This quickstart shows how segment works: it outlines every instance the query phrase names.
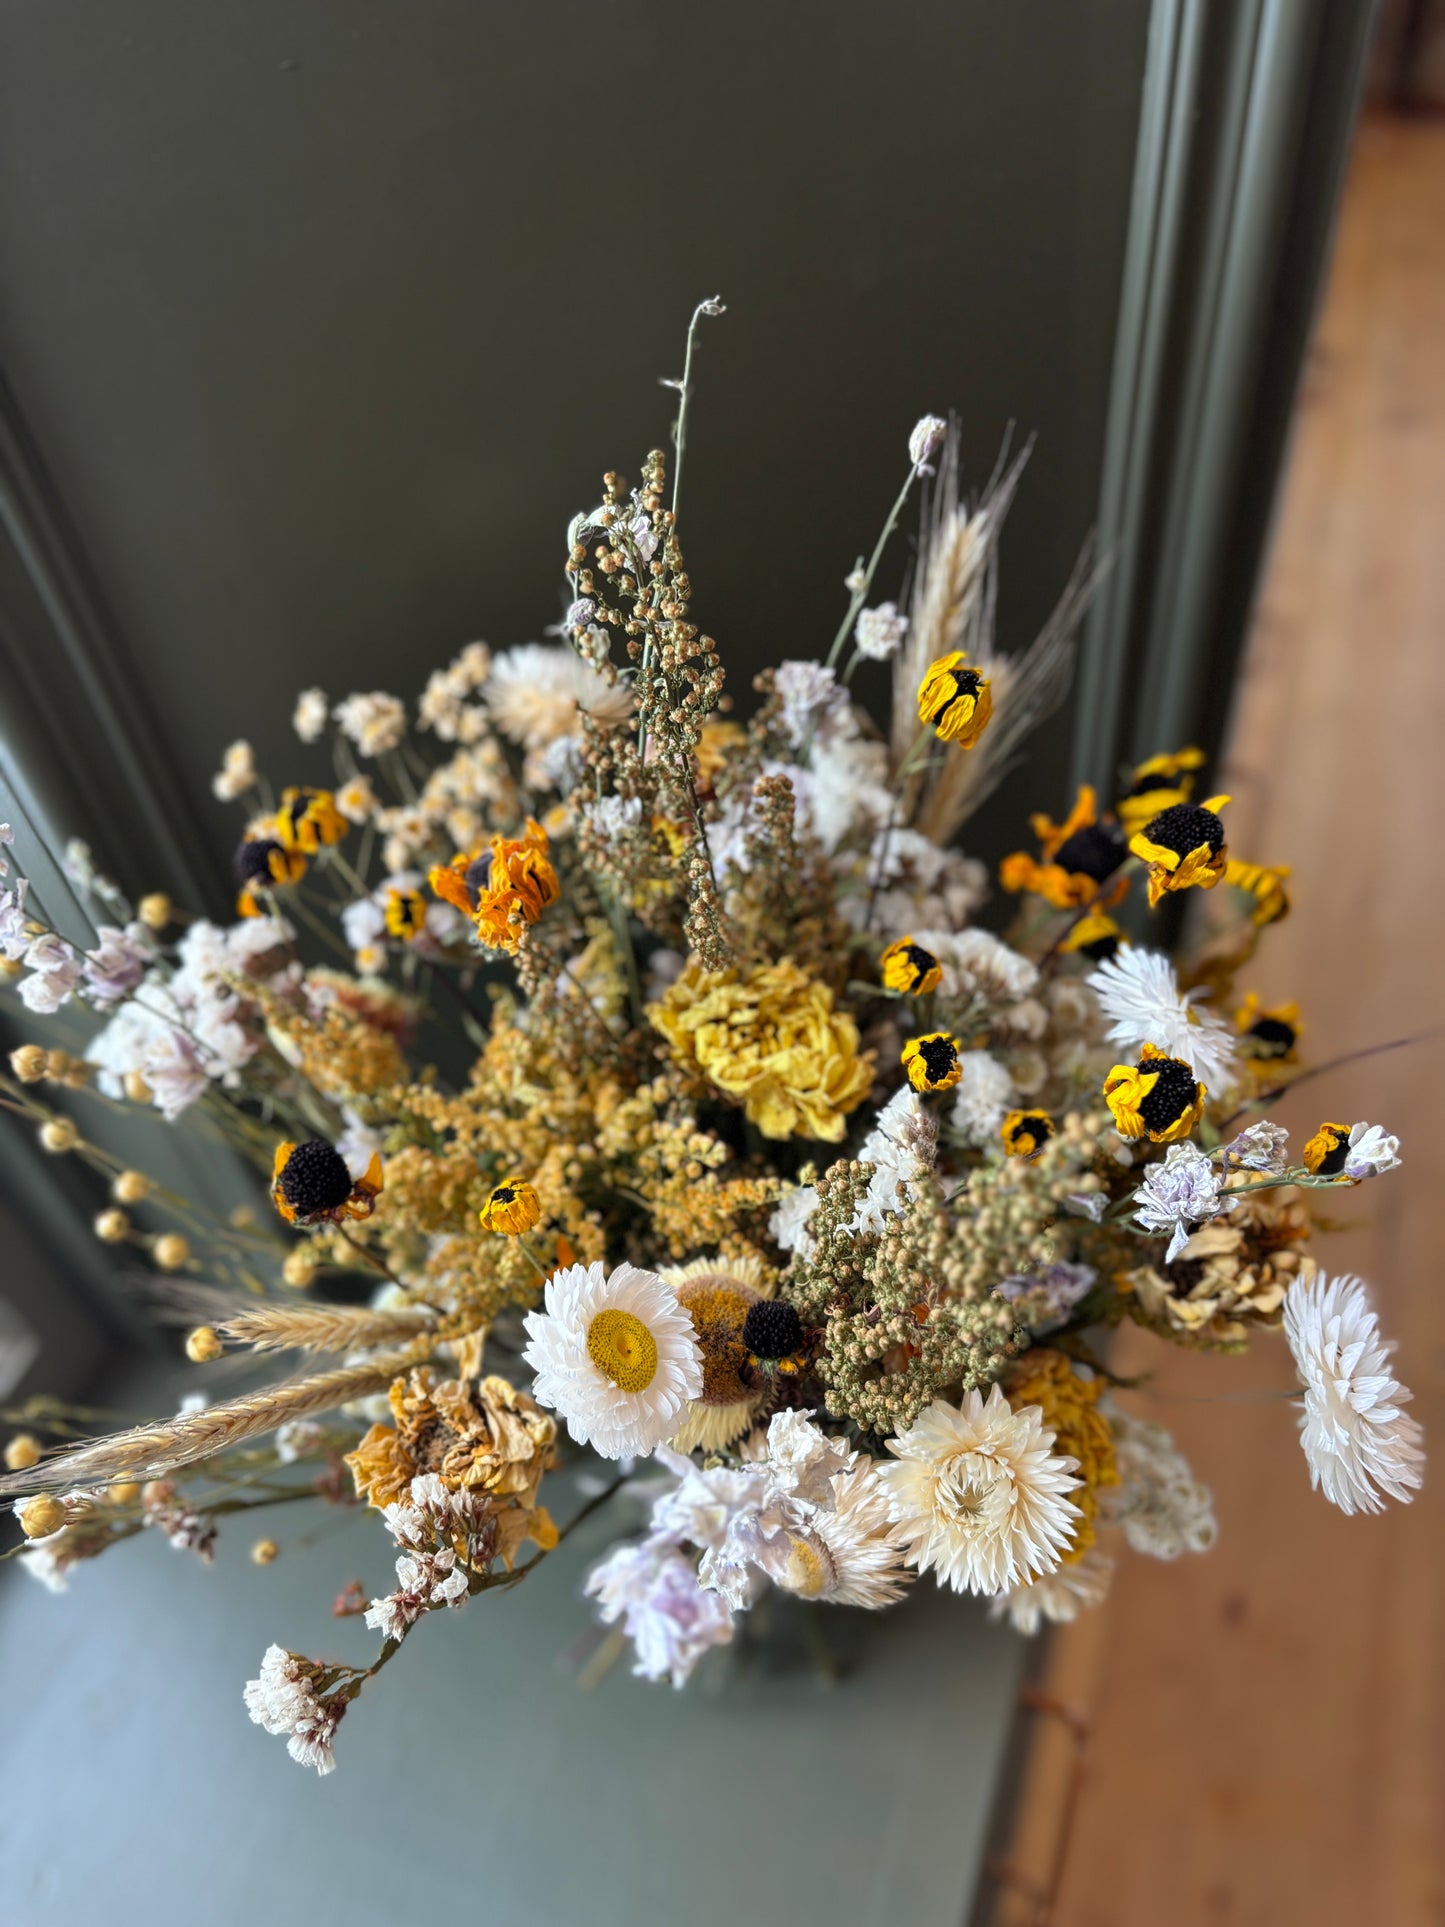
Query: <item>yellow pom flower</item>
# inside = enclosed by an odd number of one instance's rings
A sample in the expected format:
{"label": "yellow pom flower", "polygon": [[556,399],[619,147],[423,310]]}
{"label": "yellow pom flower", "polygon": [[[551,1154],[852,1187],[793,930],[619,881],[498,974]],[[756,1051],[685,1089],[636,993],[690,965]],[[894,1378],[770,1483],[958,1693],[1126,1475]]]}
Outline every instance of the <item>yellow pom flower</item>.
{"label": "yellow pom flower", "polygon": [[659,1002],[649,1007],[650,1022],[667,1039],[675,1057],[698,1071],[714,1087],[742,1103],[746,1117],[768,1138],[806,1137],[834,1143],[844,1137],[846,1116],[863,1100],[871,1083],[872,1056],[859,1051],[859,1034],[853,1019],[835,1009],[832,991],[803,972],[789,959],[744,973],[706,970],[695,956]]}
{"label": "yellow pom flower", "polygon": [[1045,1112],[1034,1110],[1015,1110],[1008,1113],[1000,1127],[1000,1136],[1008,1156],[1029,1160],[1038,1157],[1054,1134],[1055,1128],[1051,1117]]}
{"label": "yellow pom flower", "polygon": [[1313,1176],[1334,1177],[1343,1175],[1345,1161],[1349,1148],[1351,1125],[1334,1122],[1324,1122],[1306,1143],[1302,1152],[1302,1161],[1307,1171]]}
{"label": "yellow pom flower", "polygon": [[1231,799],[1226,795],[1217,795],[1200,805],[1177,803],[1151,819],[1143,830],[1130,837],[1129,849],[1148,865],[1148,900],[1153,909],[1165,894],[1192,887],[1213,888],[1224,876],[1228,862],[1223,826],[1218,813]]}
{"label": "yellow pom flower", "polygon": [[904,1047],[900,1058],[913,1089],[921,1092],[940,1091],[951,1088],[960,1081],[961,1071],[957,1040],[945,1031],[911,1038]]}
{"label": "yellow pom flower", "polygon": [[1146,1043],[1136,1066],[1116,1065],[1109,1072],[1102,1090],[1120,1135],[1129,1139],[1147,1138],[1154,1143],[1171,1143],[1190,1135],[1202,1116],[1206,1090],[1196,1079],[1191,1066]]}
{"label": "yellow pom flower", "polygon": [[1127,835],[1131,836],[1143,829],[1152,818],[1169,808],[1188,802],[1192,797],[1196,772],[1206,760],[1203,750],[1191,747],[1178,752],[1155,755],[1136,766],[1125,791],[1116,804],[1116,812]]}
{"label": "yellow pom flower", "polygon": [[909,936],[900,939],[886,949],[880,959],[881,980],[885,988],[908,995],[919,996],[936,989],[942,979],[942,967],[939,959]]}
{"label": "yellow pom flower", "polygon": [[541,1206],[537,1193],[531,1184],[519,1178],[512,1178],[494,1187],[479,1215],[480,1223],[484,1229],[500,1235],[517,1236],[533,1228],[541,1218]]}
{"label": "yellow pom flower", "polygon": [[274,820],[274,834],[285,850],[315,855],[322,846],[334,845],[344,838],[350,826],[338,809],[332,791],[289,787],[282,792],[281,804]]}
{"label": "yellow pom flower", "polygon": [[1120,1482],[1112,1430],[1098,1407],[1105,1383],[1099,1378],[1084,1378],[1064,1354],[1051,1350],[1028,1352],[1006,1389],[1009,1403],[1016,1412],[1035,1405],[1042,1411],[1044,1428],[1054,1433],[1053,1452],[1075,1459],[1082,1484],[1070,1496],[1081,1514],[1072,1544],[1060,1555],[1065,1565],[1080,1559],[1094,1541],[1099,1504],[1098,1489]]}
{"label": "yellow pom flower", "polygon": [[975,744],[993,713],[990,681],[976,668],[968,665],[964,652],[954,651],[930,664],[918,690],[918,718],[921,723],[932,724],[939,738],[969,749]]}

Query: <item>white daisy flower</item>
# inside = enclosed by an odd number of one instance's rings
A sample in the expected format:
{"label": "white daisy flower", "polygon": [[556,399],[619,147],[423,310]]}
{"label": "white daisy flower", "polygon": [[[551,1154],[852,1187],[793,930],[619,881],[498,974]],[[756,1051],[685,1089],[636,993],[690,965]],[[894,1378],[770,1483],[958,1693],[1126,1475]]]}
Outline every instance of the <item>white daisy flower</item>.
{"label": "white daisy flower", "polygon": [[1210,1090],[1218,1093],[1236,1081],[1238,1073],[1233,1034],[1223,1020],[1197,1007],[1205,993],[1197,988],[1181,994],[1172,961],[1162,953],[1131,945],[1092,971],[1086,981],[1098,997],[1104,1016],[1110,1023],[1109,1042],[1134,1050],[1147,1043],[1189,1063],[1197,1078]]}
{"label": "white daisy flower", "polygon": [[1164,1262],[1169,1265],[1178,1255],[1196,1227],[1235,1207],[1235,1200],[1221,1194],[1220,1170],[1191,1142],[1170,1144],[1164,1160],[1149,1165],[1143,1182],[1132,1196],[1138,1207],[1132,1221],[1144,1232],[1171,1235]]}
{"label": "white daisy flower", "polygon": [[608,1275],[601,1262],[559,1270],[546,1282],[544,1312],[528,1312],[524,1322],[531,1341],[522,1356],[537,1375],[531,1391],[539,1403],[559,1411],[574,1439],[610,1459],[646,1456],[676,1433],[685,1407],[702,1392],[701,1354],[689,1315],[679,1306],[675,1290],[654,1273],[623,1262]]}
{"label": "white daisy flower", "polygon": [[1073,1621],[1081,1610],[1099,1605],[1108,1594],[1114,1571],[1114,1561],[1096,1545],[1075,1561],[1060,1565],[1054,1572],[1009,1588],[991,1601],[988,1614],[993,1621],[1006,1617],[1014,1630],[1026,1636],[1035,1636],[1044,1623],[1067,1623]]}
{"label": "white daisy flower", "polygon": [[961,1409],[939,1399],[926,1409],[907,1431],[886,1443],[898,1462],[879,1466],[897,1536],[918,1571],[934,1570],[953,1590],[992,1595],[1056,1568],[1081,1515],[1067,1494],[1079,1486],[1076,1460],[1053,1453],[1054,1433],[1044,1428],[1041,1408],[1033,1405],[1015,1413],[995,1383],[986,1402],[975,1388],[966,1392]]}
{"label": "white daisy flower", "polygon": [[1390,1347],[1383,1342],[1362,1281],[1349,1274],[1332,1279],[1321,1273],[1291,1284],[1284,1305],[1284,1330],[1305,1393],[1300,1436],[1314,1486],[1345,1513],[1384,1511],[1381,1492],[1407,1504],[1422,1482],[1424,1457],[1421,1428],[1402,1408],[1412,1396],[1389,1372]]}
{"label": "white daisy flower", "polygon": [[1357,1181],[1395,1169],[1400,1165],[1398,1137],[1386,1133],[1381,1126],[1357,1122],[1351,1128],[1343,1169],[1344,1175]]}

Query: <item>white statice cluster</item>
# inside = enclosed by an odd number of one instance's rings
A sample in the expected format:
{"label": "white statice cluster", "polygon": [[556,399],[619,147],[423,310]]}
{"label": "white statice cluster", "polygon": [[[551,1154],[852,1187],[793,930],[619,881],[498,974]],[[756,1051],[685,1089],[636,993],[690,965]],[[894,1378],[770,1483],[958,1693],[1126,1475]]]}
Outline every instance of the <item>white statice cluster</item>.
{"label": "white statice cluster", "polygon": [[1422,1482],[1424,1457],[1421,1426],[1404,1408],[1412,1397],[1390,1371],[1391,1347],[1383,1341],[1362,1280],[1349,1274],[1332,1278],[1320,1273],[1292,1283],[1284,1301],[1284,1330],[1304,1392],[1300,1437],[1314,1487],[1347,1514],[1384,1511],[1384,1495],[1408,1503]]}
{"label": "white statice cluster", "polygon": [[322,1448],[327,1437],[325,1428],[314,1420],[287,1420],[274,1434],[274,1443],[278,1461],[286,1465],[311,1456]]}
{"label": "white statice cluster", "polygon": [[864,864],[865,888],[840,896],[839,910],[857,928],[870,927],[901,931],[960,931],[988,895],[988,873],[984,865],[952,848],[943,848],[913,829],[891,825],[886,811],[874,835]]}
{"label": "white statice cluster", "polygon": [[297,1763],[315,1768],[324,1777],[335,1769],[333,1740],[347,1703],[334,1694],[323,1699],[315,1690],[322,1670],[305,1658],[272,1643],[264,1654],[258,1677],[245,1683],[244,1701],[251,1720],[273,1736],[286,1736],[288,1753]]}
{"label": "white statice cluster", "polygon": [[437,1474],[422,1474],[411,1479],[408,1498],[383,1507],[383,1520],[401,1551],[396,1561],[397,1586],[391,1593],[370,1600],[364,1622],[390,1641],[400,1641],[426,1610],[464,1606],[469,1596],[467,1568],[457,1557],[454,1536],[476,1534],[486,1523],[486,1506],[475,1494],[450,1492]]}
{"label": "white statice cluster", "polygon": [[895,602],[889,601],[872,608],[866,608],[859,613],[855,626],[854,637],[859,654],[869,660],[887,660],[896,654],[906,637],[909,626],[909,617],[900,613]]}
{"label": "white statice cluster", "polygon": [[1191,1141],[1169,1145],[1165,1158],[1150,1165],[1142,1183],[1132,1194],[1137,1207],[1132,1219],[1139,1229],[1149,1235],[1168,1235],[1170,1240],[1163,1262],[1173,1263],[1197,1227],[1234,1208],[1237,1200],[1222,1192],[1220,1168]]}
{"label": "white statice cluster", "polygon": [[21,979],[17,986],[18,995],[33,1014],[51,1015],[70,999],[83,980],[83,964],[72,945],[54,933],[47,931],[28,942],[20,958],[31,974]]}
{"label": "white statice cluster", "polygon": [[364,757],[375,757],[398,749],[406,734],[407,721],[405,705],[400,698],[383,691],[351,693],[333,708],[332,716],[341,732]]}
{"label": "white statice cluster", "polygon": [[301,741],[308,744],[316,742],[324,734],[330,715],[329,700],[324,690],[314,686],[301,691],[293,708],[292,727]]}
{"label": "white statice cluster", "polygon": [[1103,1520],[1121,1528],[1130,1547],[1140,1553],[1167,1562],[1187,1552],[1204,1553],[1214,1544],[1217,1532],[1210,1489],[1198,1482],[1165,1427],[1129,1415],[1108,1399],[1101,1404],[1114,1439],[1118,1483],[1100,1491]]}
{"label": "white statice cluster", "polygon": [[145,1487],[141,1518],[143,1526],[159,1530],[175,1550],[193,1552],[204,1565],[212,1565],[218,1530],[213,1518],[186,1506],[177,1488],[170,1481],[152,1481]]}
{"label": "white statice cluster", "polygon": [[468,745],[479,741],[491,728],[490,714],[480,695],[490,677],[493,664],[492,652],[485,643],[479,641],[468,644],[446,668],[432,673],[417,707],[418,728],[432,731],[441,741]]}
{"label": "white statice cluster", "polygon": [[1200,1008],[1200,1001],[1207,993],[1197,988],[1181,993],[1173,964],[1165,954],[1131,945],[1094,969],[1087,979],[1109,1024],[1108,1039],[1127,1053],[1136,1052],[1147,1043],[1189,1064],[1205,1088],[1216,1096],[1236,1084],[1240,1071],[1233,1034],[1224,1020]]}
{"label": "white statice cluster", "polygon": [[1064,1324],[1077,1306],[1095,1285],[1098,1277],[1096,1269],[1089,1264],[1066,1260],[1056,1260],[1033,1271],[1010,1274],[999,1281],[995,1289],[1006,1302],[1027,1301],[1030,1330],[1041,1336]]}
{"label": "white statice cluster", "polygon": [[153,966],[87,1048],[87,1057],[97,1065],[97,1084],[106,1096],[124,1095],[127,1078],[140,1077],[157,1109],[171,1121],[202,1096],[213,1081],[233,1087],[264,1040],[258,1016],[245,991],[250,984],[294,988],[300,977],[289,925],[280,919],[258,916],[224,928],[201,919],[189,926],[179,944],[174,970]]}

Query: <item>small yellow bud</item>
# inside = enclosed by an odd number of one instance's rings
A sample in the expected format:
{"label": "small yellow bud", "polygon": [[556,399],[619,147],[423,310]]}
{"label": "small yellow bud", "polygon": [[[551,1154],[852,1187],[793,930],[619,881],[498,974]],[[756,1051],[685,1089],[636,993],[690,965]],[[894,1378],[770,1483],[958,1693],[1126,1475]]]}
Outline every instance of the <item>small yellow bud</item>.
{"label": "small yellow bud", "polygon": [[124,1093],[127,1099],[136,1103],[149,1103],[152,1099],[153,1093],[147,1081],[139,1071],[133,1070],[125,1074],[123,1080]]}
{"label": "small yellow bud", "polygon": [[108,1486],[106,1495],[110,1503],[119,1506],[127,1506],[135,1503],[140,1498],[141,1488],[137,1481],[122,1481]]}
{"label": "small yellow bud", "polygon": [[67,1117],[58,1117],[49,1120],[40,1128],[39,1137],[43,1148],[50,1154],[62,1154],[73,1150],[79,1141],[79,1133],[73,1122]]}
{"label": "small yellow bud", "polygon": [[224,1346],[215,1329],[207,1324],[193,1329],[185,1341],[185,1351],[191,1362],[199,1364],[213,1361],[223,1354]]}
{"label": "small yellow bud", "polygon": [[316,1268],[308,1251],[299,1247],[290,1252],[283,1263],[282,1276],[285,1283],[297,1289],[305,1289],[313,1282]]}
{"label": "small yellow bud", "polygon": [[137,908],[137,916],[146,927],[155,931],[163,930],[173,919],[173,907],[167,894],[158,892],[149,894],[142,898]]}
{"label": "small yellow bud", "polygon": [[58,1531],[66,1524],[67,1515],[65,1505],[53,1495],[41,1494],[23,1502],[16,1508],[16,1516],[27,1538],[36,1539],[47,1537]]}
{"label": "small yellow bud", "polygon": [[107,1243],[118,1243],[124,1241],[131,1229],[130,1219],[122,1209],[112,1208],[99,1214],[94,1221],[94,1230],[100,1240]]}
{"label": "small yellow bud", "polygon": [[32,1433],[23,1432],[15,1434],[7,1443],[4,1450],[4,1462],[7,1469],[13,1472],[27,1470],[38,1462],[42,1455],[41,1442]]}
{"label": "small yellow bud", "polygon": [[10,1056],[11,1070],[22,1083],[31,1084],[41,1081],[46,1073],[47,1053],[40,1045],[28,1044],[15,1049]]}
{"label": "small yellow bud", "polygon": [[25,974],[25,966],[22,960],[8,958],[0,958],[0,977],[7,981],[15,982]]}
{"label": "small yellow bud", "polygon": [[250,1554],[252,1562],[259,1566],[266,1566],[275,1561],[279,1553],[279,1547],[273,1539],[263,1537],[253,1544]]}
{"label": "small yellow bud", "polygon": [[167,1233],[157,1238],[152,1249],[153,1262],[162,1270],[173,1271],[180,1269],[189,1261],[190,1247],[187,1239],[179,1233]]}
{"label": "small yellow bud", "polygon": [[135,1169],[127,1169],[118,1174],[112,1185],[112,1195],[121,1204],[134,1205],[144,1201],[150,1194],[153,1181],[145,1174]]}
{"label": "small yellow bud", "polygon": [[253,1206],[243,1204],[236,1207],[230,1212],[228,1221],[231,1227],[238,1230],[244,1230],[253,1226],[257,1218]]}

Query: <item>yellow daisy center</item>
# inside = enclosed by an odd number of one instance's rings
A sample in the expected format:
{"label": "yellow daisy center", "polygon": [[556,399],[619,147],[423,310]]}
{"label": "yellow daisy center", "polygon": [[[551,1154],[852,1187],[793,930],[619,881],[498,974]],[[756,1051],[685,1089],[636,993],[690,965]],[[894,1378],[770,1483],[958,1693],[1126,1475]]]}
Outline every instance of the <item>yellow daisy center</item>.
{"label": "yellow daisy center", "polygon": [[586,1340],[589,1357],[598,1369],[623,1391],[635,1394],[645,1390],[656,1375],[658,1355],[656,1342],[648,1327],[632,1314],[614,1308],[601,1311],[590,1323]]}

